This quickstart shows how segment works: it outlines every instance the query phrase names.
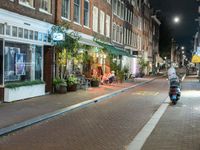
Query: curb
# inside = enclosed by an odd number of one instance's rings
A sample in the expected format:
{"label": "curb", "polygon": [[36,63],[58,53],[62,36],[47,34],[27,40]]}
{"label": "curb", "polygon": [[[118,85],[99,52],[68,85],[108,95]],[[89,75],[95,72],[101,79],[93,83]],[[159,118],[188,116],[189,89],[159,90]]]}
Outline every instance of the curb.
{"label": "curb", "polygon": [[56,111],[35,117],[31,119],[26,120],[19,123],[14,124],[7,127],[1,128],[0,131],[0,136],[2,136],[15,131],[32,125],[38,123],[52,118],[63,114],[76,109],[85,107],[91,104],[97,103],[120,94],[133,88],[144,85],[155,80],[160,77],[156,77],[152,79],[151,80],[136,84],[137,85],[129,86],[131,87],[121,89],[114,92],[97,97],[89,100],[87,100],[83,102],[69,106],[65,108],[60,109]]}

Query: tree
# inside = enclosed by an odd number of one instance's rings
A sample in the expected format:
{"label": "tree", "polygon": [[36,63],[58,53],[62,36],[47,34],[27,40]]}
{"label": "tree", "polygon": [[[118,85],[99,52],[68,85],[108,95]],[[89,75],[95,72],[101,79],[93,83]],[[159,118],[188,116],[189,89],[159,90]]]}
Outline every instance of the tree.
{"label": "tree", "polygon": [[56,61],[56,65],[58,69],[58,76],[62,79],[66,70],[67,58],[68,60],[72,60],[73,63],[74,61],[74,57],[78,55],[79,44],[78,41],[80,37],[74,32],[68,33],[67,31],[69,28],[69,26],[67,22],[60,22],[59,24],[52,26],[51,31],[51,37],[53,37],[53,34],[56,33],[60,33],[64,35],[64,39],[60,41],[52,41],[55,48]]}

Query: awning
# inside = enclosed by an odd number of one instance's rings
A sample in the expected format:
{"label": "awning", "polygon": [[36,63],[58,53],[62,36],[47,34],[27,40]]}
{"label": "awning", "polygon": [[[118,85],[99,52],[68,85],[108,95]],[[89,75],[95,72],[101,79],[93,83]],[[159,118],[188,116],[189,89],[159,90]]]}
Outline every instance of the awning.
{"label": "awning", "polygon": [[83,38],[81,37],[78,41],[78,43],[83,44],[90,46],[101,48],[104,48],[101,46],[97,43],[89,39]]}
{"label": "awning", "polygon": [[96,42],[103,47],[110,53],[114,55],[120,55],[125,56],[132,57],[129,53],[119,48],[115,47],[112,45],[104,44],[106,43]]}

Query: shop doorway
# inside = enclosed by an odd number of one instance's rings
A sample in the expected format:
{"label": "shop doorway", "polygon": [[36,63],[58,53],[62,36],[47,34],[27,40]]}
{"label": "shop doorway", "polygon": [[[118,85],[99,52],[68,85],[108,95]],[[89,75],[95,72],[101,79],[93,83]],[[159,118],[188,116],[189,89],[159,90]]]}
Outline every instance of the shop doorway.
{"label": "shop doorway", "polygon": [[50,46],[44,46],[44,64],[43,62],[44,66],[44,80],[46,84],[45,91],[46,92],[51,92],[49,93],[53,92],[52,79],[53,81],[53,50],[51,49],[54,49]]}

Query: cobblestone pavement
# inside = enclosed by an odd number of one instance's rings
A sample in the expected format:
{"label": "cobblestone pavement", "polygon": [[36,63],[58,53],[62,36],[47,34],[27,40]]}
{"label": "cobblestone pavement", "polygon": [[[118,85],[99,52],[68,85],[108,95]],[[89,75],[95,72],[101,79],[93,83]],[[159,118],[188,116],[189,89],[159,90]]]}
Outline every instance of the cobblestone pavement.
{"label": "cobblestone pavement", "polygon": [[79,90],[75,92],[69,92],[66,94],[55,94],[38,97],[12,103],[6,103],[0,104],[0,128],[6,127],[6,126],[26,120],[41,115],[66,107],[85,101],[99,96],[113,92],[120,89],[134,85],[138,83],[139,83],[153,79],[153,78],[148,77],[146,78],[138,78],[134,81],[136,82],[128,81],[130,82],[125,82],[122,84],[105,85],[101,86],[98,88],[88,88],[88,90]]}
{"label": "cobblestone pavement", "polygon": [[125,150],[126,146],[127,146],[146,123],[164,100],[166,99],[167,95],[167,88],[168,88],[166,79],[158,79],[143,86],[130,90],[119,95],[102,102],[80,109],[71,112],[56,118],[31,126],[8,135],[0,138],[0,149],[5,150],[28,150],[76,150]]}
{"label": "cobblestone pavement", "polygon": [[182,88],[182,93],[180,101],[178,101],[177,105],[173,106],[173,105],[169,106],[167,110],[150,136],[143,147],[143,150],[200,150],[200,95],[200,84],[196,78],[193,78],[187,77],[185,81],[182,84],[183,90]]}

